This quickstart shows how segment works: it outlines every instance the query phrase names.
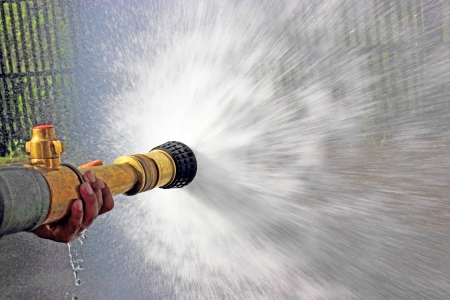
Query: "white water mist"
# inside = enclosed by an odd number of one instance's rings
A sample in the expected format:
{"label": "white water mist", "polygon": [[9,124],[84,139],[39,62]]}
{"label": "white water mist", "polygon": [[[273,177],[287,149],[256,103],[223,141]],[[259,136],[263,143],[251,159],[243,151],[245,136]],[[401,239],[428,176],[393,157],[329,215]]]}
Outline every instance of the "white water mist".
{"label": "white water mist", "polygon": [[[444,297],[449,289],[448,253],[442,243],[450,241],[449,230],[441,230],[450,215],[443,189],[449,183],[443,166],[448,165],[447,151],[433,148],[441,154],[440,159],[430,152],[425,141],[416,138],[419,134],[434,137],[431,127],[438,121],[420,122],[406,108],[395,120],[399,133],[386,132],[382,141],[383,130],[371,123],[379,108],[374,98],[374,87],[384,78],[371,74],[369,54],[361,47],[345,47],[343,41],[346,17],[342,15],[341,2],[309,3],[180,1],[159,9],[164,13],[157,23],[149,23],[148,30],[130,33],[130,39],[118,47],[120,56],[110,70],[126,78],[114,96],[108,95],[110,122],[103,131],[112,133],[105,138],[122,137],[113,151],[120,153],[139,153],[170,140],[180,141],[192,147],[197,156],[199,169],[194,183],[181,190],[157,190],[137,196],[130,205],[129,209],[116,213],[117,223],[134,220],[123,229],[127,237],[144,256],[148,265],[158,269],[161,282],[172,289],[174,297],[182,299],[359,299]],[[388,73],[397,77],[405,69],[403,80],[414,79],[420,67],[427,70],[415,93],[429,94],[438,86],[447,84],[450,73],[449,57],[432,49],[425,61],[391,67]],[[354,13],[361,19],[379,14],[379,7],[363,7],[355,1]],[[426,41],[434,32],[416,33],[404,28],[404,39]],[[393,99],[401,104],[410,103],[411,95],[402,94]],[[388,137],[395,147],[383,150]],[[423,50],[410,48],[411,55]],[[367,20],[369,28],[376,23]]]}

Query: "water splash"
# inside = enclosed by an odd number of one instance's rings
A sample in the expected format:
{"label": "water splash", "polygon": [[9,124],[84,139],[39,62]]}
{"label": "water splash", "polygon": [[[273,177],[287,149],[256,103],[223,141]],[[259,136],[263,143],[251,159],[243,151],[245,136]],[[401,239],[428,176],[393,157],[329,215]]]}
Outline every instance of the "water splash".
{"label": "water splash", "polygon": [[[171,286],[175,298],[314,299],[446,298],[450,289],[447,245],[450,240],[447,199],[449,159],[445,139],[449,116],[442,87],[448,87],[450,71],[448,51],[428,46],[435,44],[435,31],[418,32],[405,21],[397,42],[405,46],[404,53],[410,60],[388,66],[384,76],[373,73],[376,61],[365,48],[346,43],[347,35],[369,26],[369,32],[375,34],[375,19],[385,14],[379,7],[351,1],[352,12],[364,23],[350,26],[340,1],[290,3],[186,1],[165,5],[166,13],[148,31],[136,33],[118,50],[119,58],[112,68],[124,81],[115,97],[108,94],[110,123],[102,132],[112,132],[107,138],[121,136],[121,140],[108,148],[120,154],[144,151],[169,140],[180,140],[193,148],[199,160],[198,176],[190,186],[180,191],[155,191],[136,197],[130,207],[115,215],[118,223],[133,219],[123,230],[145,257],[147,265],[160,269],[163,284]],[[388,77],[403,82],[418,82],[406,94],[383,91]],[[425,117],[417,114],[420,100]],[[392,102],[399,107],[388,110]]]}
{"label": "water splash", "polygon": [[67,291],[64,297],[64,299],[68,299],[70,298],[72,300],[77,300],[79,299],[76,295],[68,293]]}
{"label": "water splash", "polygon": [[83,241],[86,239],[86,235],[84,234],[77,239],[67,244],[69,253],[69,259],[72,270],[73,275],[74,277],[74,281],[76,286],[81,286],[81,280],[79,274],[79,272],[84,270],[83,264],[84,262],[82,248],[85,242]]}

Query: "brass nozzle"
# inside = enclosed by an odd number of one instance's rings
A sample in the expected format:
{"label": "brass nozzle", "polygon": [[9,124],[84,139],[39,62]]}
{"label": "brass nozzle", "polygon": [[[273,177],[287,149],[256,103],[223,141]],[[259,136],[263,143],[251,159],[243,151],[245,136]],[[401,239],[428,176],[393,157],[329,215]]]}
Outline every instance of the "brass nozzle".
{"label": "brass nozzle", "polygon": [[44,177],[48,184],[51,196],[49,212],[43,224],[53,223],[65,217],[69,212],[71,203],[76,199],[81,199],[78,188],[82,181],[82,174],[89,170],[93,171],[95,176],[105,181],[114,196],[123,192],[126,195],[133,195],[150,190],[156,187],[169,188],[179,188],[188,184],[195,178],[197,167],[195,156],[190,148],[180,142],[169,142],[155,148],[149,153],[118,157],[113,164],[80,169],[78,170],[68,165],[61,164],[59,154],[65,152],[64,145],[56,139],[54,128],[50,125],[34,127],[31,141],[26,143],[26,149],[30,154],[30,162]]}
{"label": "brass nozzle", "polygon": [[133,195],[158,187],[166,185],[172,182],[176,175],[176,165],[174,159],[166,152],[159,150],[154,150],[146,154],[138,154],[120,157],[114,161],[115,164],[122,164],[127,163],[134,167],[137,173],[137,180],[133,188],[125,192],[126,195]]}

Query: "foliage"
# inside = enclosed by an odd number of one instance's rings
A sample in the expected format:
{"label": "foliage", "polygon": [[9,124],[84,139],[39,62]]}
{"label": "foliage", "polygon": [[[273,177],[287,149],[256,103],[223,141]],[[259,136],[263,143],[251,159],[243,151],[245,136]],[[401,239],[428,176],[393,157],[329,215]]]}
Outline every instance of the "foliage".
{"label": "foliage", "polygon": [[1,72],[3,76],[0,83],[0,155],[14,156],[20,153],[23,140],[28,139],[31,128],[37,124],[48,123],[58,125],[62,120],[56,111],[56,107],[64,107],[66,112],[70,106],[68,94],[71,89],[73,78],[72,70],[74,66],[70,5],[74,5],[66,1],[56,0],[25,1],[5,2],[0,3],[0,48]]}
{"label": "foliage", "polygon": [[18,155],[10,157],[0,157],[0,167],[3,167],[8,166],[14,164],[28,164],[29,162],[29,158],[27,155],[21,154],[22,155]]}

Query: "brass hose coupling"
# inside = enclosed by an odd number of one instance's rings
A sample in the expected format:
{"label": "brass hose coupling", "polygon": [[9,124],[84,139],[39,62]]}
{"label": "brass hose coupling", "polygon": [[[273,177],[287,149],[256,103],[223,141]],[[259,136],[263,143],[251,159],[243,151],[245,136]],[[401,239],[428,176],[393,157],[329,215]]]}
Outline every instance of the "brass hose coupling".
{"label": "brass hose coupling", "polygon": [[150,190],[156,187],[166,188],[180,188],[186,186],[194,179],[197,169],[196,157],[191,149],[183,143],[171,141],[154,148],[149,153],[118,157],[112,164],[80,169],[76,169],[69,165],[61,164],[60,154],[65,153],[64,143],[56,139],[55,131],[52,125],[41,125],[33,128],[31,140],[25,144],[25,149],[30,155],[30,166],[25,165],[25,167],[33,168],[43,175],[50,191],[50,205],[47,216],[43,224],[49,224],[60,220],[68,214],[72,202],[76,199],[80,199],[79,186],[82,180],[81,174],[90,170],[99,178],[105,181],[114,196],[121,193],[127,195],[133,195]]}

